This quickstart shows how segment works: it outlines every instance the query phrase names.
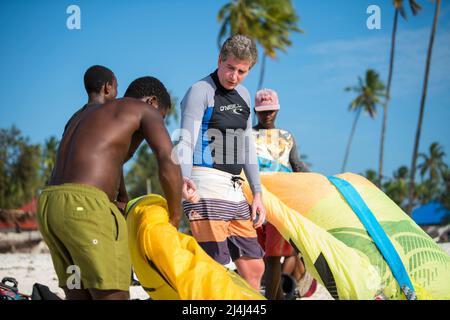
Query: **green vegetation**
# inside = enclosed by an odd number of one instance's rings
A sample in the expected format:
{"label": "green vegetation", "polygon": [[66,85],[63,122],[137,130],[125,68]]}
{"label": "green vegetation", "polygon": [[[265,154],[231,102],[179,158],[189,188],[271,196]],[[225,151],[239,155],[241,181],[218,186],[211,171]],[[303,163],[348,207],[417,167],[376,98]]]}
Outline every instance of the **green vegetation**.
{"label": "green vegetation", "polygon": [[55,158],[56,152],[56,144],[53,144],[56,140],[53,136],[46,142],[44,147],[38,144],[34,144],[30,143],[28,138],[23,137],[19,129],[14,126],[8,129],[0,129],[0,208],[11,209],[19,207],[30,200],[36,195],[38,190],[45,182],[51,172],[51,167]]}
{"label": "green vegetation", "polygon": [[218,37],[218,46],[221,47],[221,43],[224,38],[236,34],[244,34],[254,39],[263,48],[263,54],[258,89],[262,89],[265,70],[265,62],[267,56],[273,59],[277,58],[277,54],[276,50],[287,51],[287,47],[293,45],[289,38],[292,32],[304,32],[296,25],[299,18],[290,0],[234,0],[224,5],[219,11],[217,18],[219,22],[222,22]]}

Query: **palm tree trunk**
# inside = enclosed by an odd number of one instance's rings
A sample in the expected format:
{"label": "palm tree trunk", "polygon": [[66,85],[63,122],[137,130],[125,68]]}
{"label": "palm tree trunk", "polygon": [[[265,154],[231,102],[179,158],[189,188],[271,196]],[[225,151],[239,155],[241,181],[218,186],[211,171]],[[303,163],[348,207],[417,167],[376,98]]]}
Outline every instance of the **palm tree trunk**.
{"label": "palm tree trunk", "polygon": [[431,61],[432,51],[437,25],[440,7],[441,0],[436,0],[435,12],[434,17],[432,29],[428,48],[424,81],[423,86],[418,123],[416,132],[415,139],[413,154],[412,159],[411,172],[409,186],[409,202],[407,208],[407,213],[410,215],[412,211],[414,199],[414,187],[415,183],[416,164],[419,146],[421,131],[422,124],[423,120],[424,110],[428,84],[429,72]]}
{"label": "palm tree trunk", "polygon": [[353,123],[351,132],[347,146],[345,156],[341,170],[342,174],[344,172],[346,167],[351,145],[356,128],[357,123],[362,110],[362,108],[358,108],[355,118]]}
{"label": "palm tree trunk", "polygon": [[384,104],[383,109],[383,118],[381,136],[380,149],[379,162],[378,179],[378,183],[379,187],[382,184],[383,174],[384,146],[386,131],[387,120],[388,110],[388,105],[390,98],[390,90],[393,71],[394,61],[394,57],[396,37],[399,10],[395,9],[394,21],[392,35],[391,40],[390,63],[389,67],[388,80],[386,90],[386,95]]}
{"label": "palm tree trunk", "polygon": [[260,90],[262,88],[264,77],[265,70],[266,58],[267,57],[266,54],[263,53],[262,61],[261,66],[260,76],[258,86],[258,90]]}

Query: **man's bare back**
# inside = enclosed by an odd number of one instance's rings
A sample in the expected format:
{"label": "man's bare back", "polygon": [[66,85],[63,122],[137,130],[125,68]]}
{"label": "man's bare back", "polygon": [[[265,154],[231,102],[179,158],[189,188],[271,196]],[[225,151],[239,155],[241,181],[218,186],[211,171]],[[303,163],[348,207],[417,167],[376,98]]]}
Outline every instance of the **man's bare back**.
{"label": "man's bare back", "polygon": [[67,183],[79,183],[94,186],[105,192],[111,201],[115,200],[118,191],[122,170],[122,166],[133,154],[144,138],[155,148],[154,152],[168,151],[172,146],[162,118],[158,111],[146,103],[132,98],[123,98],[100,105],[93,104],[89,105],[70,122],[60,144],[55,169],[49,184],[56,185]]}
{"label": "man's bare back", "polygon": [[123,121],[135,108],[132,102],[130,107],[121,107],[121,102],[132,99],[121,99],[108,102],[102,105],[89,105],[72,120],[61,140],[54,172],[49,184],[56,185],[67,183],[80,183],[94,186],[105,192],[111,201],[115,199],[120,180],[121,169],[128,153],[133,134],[139,128],[140,118],[128,116],[128,121]]}

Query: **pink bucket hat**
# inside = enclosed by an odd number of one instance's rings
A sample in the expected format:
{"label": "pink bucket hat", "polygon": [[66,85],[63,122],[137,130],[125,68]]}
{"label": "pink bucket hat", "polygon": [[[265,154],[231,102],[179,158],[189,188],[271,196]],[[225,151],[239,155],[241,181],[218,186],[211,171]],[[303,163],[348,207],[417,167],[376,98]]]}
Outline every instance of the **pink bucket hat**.
{"label": "pink bucket hat", "polygon": [[264,111],[279,110],[280,108],[279,102],[277,94],[274,90],[268,89],[261,89],[256,93],[255,100],[255,111],[259,112],[260,111]]}

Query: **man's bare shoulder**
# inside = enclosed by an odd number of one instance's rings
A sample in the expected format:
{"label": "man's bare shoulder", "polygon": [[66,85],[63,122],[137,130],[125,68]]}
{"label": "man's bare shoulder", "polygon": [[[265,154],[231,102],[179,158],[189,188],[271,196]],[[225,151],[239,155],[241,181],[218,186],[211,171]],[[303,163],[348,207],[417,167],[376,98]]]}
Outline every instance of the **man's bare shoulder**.
{"label": "man's bare shoulder", "polygon": [[126,97],[123,97],[110,102],[110,103],[114,103],[117,107],[123,107],[139,109],[144,109],[147,105],[146,103],[138,99]]}
{"label": "man's bare shoulder", "polygon": [[159,121],[163,122],[163,119],[160,114],[155,108],[139,99],[131,98],[124,97],[110,102],[115,110],[114,114],[116,119],[120,119],[119,121],[132,123],[138,123],[140,127],[141,123],[152,123],[155,121]]}
{"label": "man's bare shoulder", "polygon": [[138,99],[126,97],[124,97],[106,103],[102,105],[108,109],[114,109],[114,115],[121,117],[127,117],[132,116],[133,118],[137,118],[141,119],[142,118],[149,113],[151,114],[155,111],[146,103]]}

